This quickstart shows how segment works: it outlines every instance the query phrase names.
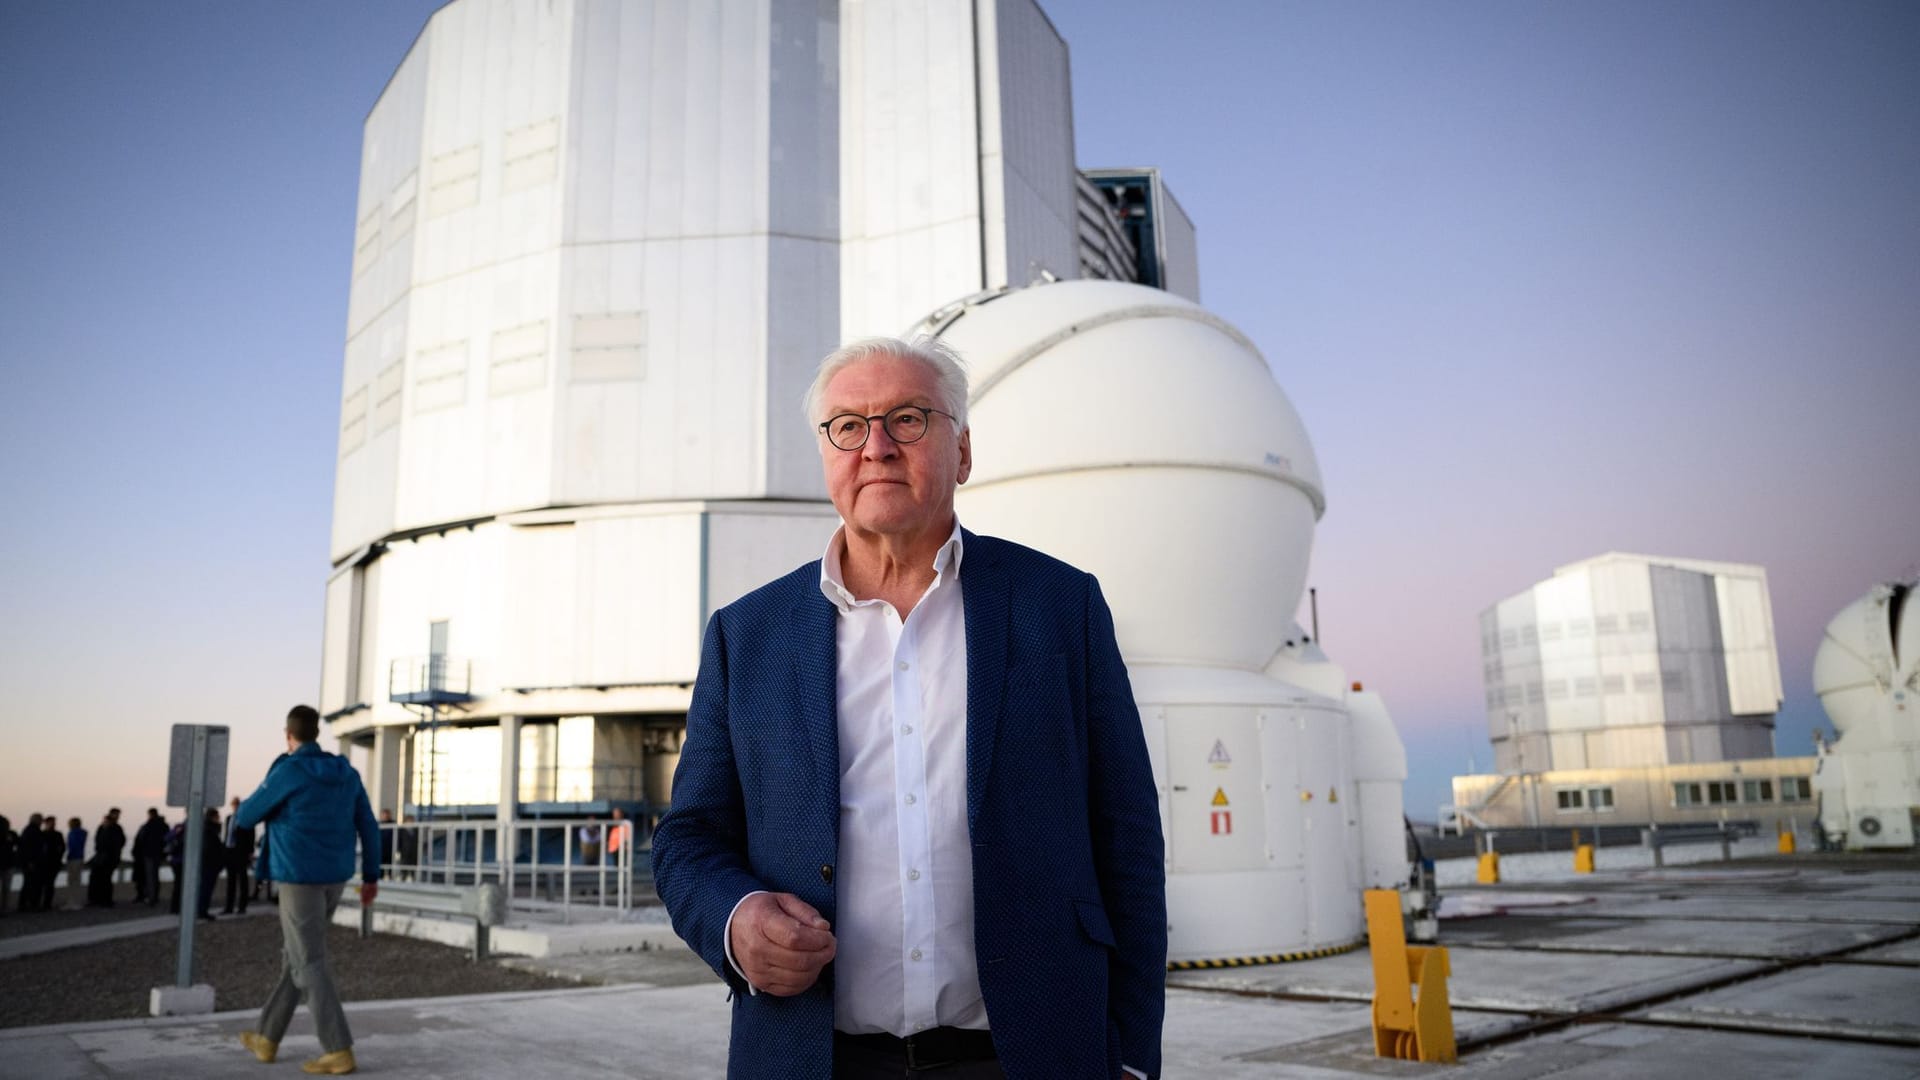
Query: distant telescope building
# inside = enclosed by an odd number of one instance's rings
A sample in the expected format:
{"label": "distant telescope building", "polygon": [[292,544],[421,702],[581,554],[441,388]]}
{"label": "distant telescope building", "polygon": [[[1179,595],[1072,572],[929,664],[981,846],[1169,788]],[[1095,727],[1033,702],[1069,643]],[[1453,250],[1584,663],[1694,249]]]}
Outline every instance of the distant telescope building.
{"label": "distant telescope building", "polygon": [[1783,697],[1765,570],[1745,564],[1610,553],[1558,568],[1552,577],[1485,610],[1479,620],[1488,735],[1493,746],[1495,774],[1454,779],[1455,808],[1489,825],[1553,825],[1579,822],[1698,820],[1731,815],[1772,819],[1783,805],[1804,802],[1813,759],[1774,759],[1773,722]]}

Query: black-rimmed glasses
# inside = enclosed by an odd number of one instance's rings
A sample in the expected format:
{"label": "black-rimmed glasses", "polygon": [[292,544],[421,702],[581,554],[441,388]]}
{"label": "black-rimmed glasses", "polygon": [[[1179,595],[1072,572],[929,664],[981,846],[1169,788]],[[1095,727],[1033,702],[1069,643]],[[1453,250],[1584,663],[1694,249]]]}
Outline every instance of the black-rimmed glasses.
{"label": "black-rimmed glasses", "polygon": [[844,451],[860,450],[868,439],[872,422],[880,421],[890,439],[897,444],[911,444],[923,438],[928,430],[930,414],[939,414],[957,422],[957,418],[942,410],[904,404],[880,415],[867,416],[851,413],[838,414],[821,423],[819,429],[834,446]]}

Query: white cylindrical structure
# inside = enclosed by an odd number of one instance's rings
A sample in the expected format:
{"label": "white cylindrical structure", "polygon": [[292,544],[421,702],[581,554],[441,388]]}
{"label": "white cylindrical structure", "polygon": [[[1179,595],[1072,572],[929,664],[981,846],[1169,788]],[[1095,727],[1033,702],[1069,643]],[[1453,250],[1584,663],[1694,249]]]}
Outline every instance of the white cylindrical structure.
{"label": "white cylindrical structure", "polygon": [[1881,584],[1840,612],[1830,623],[1814,660],[1813,683],[1839,738],[1824,751],[1814,779],[1820,798],[1821,827],[1828,837],[1851,849],[1911,847],[1916,837],[1915,818],[1920,816],[1920,707],[1920,603],[1916,603],[1914,583]]}
{"label": "white cylindrical structure", "polygon": [[1383,705],[1368,703],[1362,730],[1351,719],[1345,677],[1292,621],[1304,589],[1314,527],[1325,505],[1317,461],[1303,425],[1256,348],[1237,330],[1196,304],[1153,288],[1079,280],[978,297],[938,313],[925,323],[970,363],[973,470],[957,501],[967,527],[1029,544],[1097,574],[1112,610],[1152,758],[1166,837],[1171,961],[1274,959],[1355,942],[1364,928],[1359,895],[1363,883],[1402,881],[1384,853],[1402,836],[1400,789],[1405,760]]}

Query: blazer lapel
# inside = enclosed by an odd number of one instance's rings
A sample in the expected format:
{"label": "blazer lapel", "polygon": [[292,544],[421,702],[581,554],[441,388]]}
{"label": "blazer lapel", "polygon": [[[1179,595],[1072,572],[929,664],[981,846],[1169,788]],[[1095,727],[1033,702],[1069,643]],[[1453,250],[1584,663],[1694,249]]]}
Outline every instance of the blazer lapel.
{"label": "blazer lapel", "polygon": [[837,819],[839,797],[838,778],[836,609],[823,597],[817,594],[800,599],[793,607],[791,641],[795,692],[800,704],[806,744],[812,759],[814,787],[822,805],[833,807]]}
{"label": "blazer lapel", "polygon": [[992,556],[991,547],[969,533],[963,536],[966,549],[961,570],[967,656],[967,811],[970,832],[977,818],[992,764],[998,728],[1005,701],[1009,642],[1010,596],[1007,574]]}

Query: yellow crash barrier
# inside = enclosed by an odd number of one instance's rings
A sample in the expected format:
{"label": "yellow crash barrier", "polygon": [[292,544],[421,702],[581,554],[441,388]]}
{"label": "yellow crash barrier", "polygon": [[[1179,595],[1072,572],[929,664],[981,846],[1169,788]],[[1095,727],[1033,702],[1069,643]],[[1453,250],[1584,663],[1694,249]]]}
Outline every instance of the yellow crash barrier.
{"label": "yellow crash barrier", "polygon": [[1577,844],[1573,850],[1573,868],[1576,873],[1585,873],[1589,874],[1595,872],[1595,863],[1594,846],[1590,844]]}
{"label": "yellow crash barrier", "polygon": [[1783,830],[1778,834],[1778,852],[1782,854],[1793,854],[1796,850],[1796,838],[1794,832]]}
{"label": "yellow crash barrier", "polygon": [[1365,907],[1376,990],[1371,1007],[1376,1056],[1412,1061],[1452,1063],[1458,1060],[1446,981],[1450,970],[1446,948],[1406,945],[1399,892],[1376,888],[1365,892]]}
{"label": "yellow crash barrier", "polygon": [[1500,882],[1499,871],[1499,856],[1497,852],[1488,851],[1479,855],[1476,880],[1480,884],[1496,884]]}

